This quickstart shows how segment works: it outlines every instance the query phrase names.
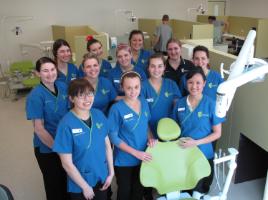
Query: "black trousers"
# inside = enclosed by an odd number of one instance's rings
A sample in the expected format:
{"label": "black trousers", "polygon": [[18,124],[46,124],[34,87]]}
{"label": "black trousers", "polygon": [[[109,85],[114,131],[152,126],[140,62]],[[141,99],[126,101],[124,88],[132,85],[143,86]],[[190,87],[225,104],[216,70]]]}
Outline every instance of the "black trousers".
{"label": "black trousers", "polygon": [[39,148],[35,148],[34,150],[37,161],[40,169],[42,173],[46,195],[47,200],[68,200],[69,198],[68,194],[67,193],[67,177],[65,172],[61,164],[61,162],[59,156],[55,153],[40,153]]}
{"label": "black trousers", "polygon": [[115,167],[115,173],[118,187],[117,196],[117,200],[142,200],[143,198],[143,186],[141,185],[139,176],[140,170],[140,164],[139,166],[127,167]]}
{"label": "black trousers", "polygon": [[[208,160],[211,167],[211,172],[209,176],[201,179],[198,183],[197,186],[191,191],[197,191],[201,193],[208,193],[213,180],[214,170],[214,166],[213,159],[210,159]],[[201,168],[200,170],[202,170]]]}
{"label": "black trousers", "polygon": [[[107,190],[101,191],[100,189],[102,188],[102,184],[100,183],[98,183],[94,188],[93,186],[93,190],[95,195],[93,199],[94,200],[107,200]],[[86,200],[83,194],[84,193],[70,193],[71,200]]]}

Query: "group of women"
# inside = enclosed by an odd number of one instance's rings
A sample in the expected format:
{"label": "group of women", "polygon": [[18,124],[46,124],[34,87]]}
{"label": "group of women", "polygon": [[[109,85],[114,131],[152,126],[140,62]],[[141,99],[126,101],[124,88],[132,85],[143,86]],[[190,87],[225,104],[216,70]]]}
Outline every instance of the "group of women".
{"label": "group of women", "polygon": [[[36,63],[36,70],[41,83],[31,91],[27,98],[26,105],[27,120],[32,120],[34,129],[34,145],[35,155],[43,177],[47,200],[58,199],[87,200],[91,199],[100,200],[110,199],[109,190],[114,174],[116,176],[117,186],[117,200],[132,200],[152,199],[152,193],[150,189],[145,191],[139,180],[140,161],[149,162],[154,158],[144,150],[149,146],[153,148],[157,141],[157,122],[164,117],[172,117],[181,126],[182,134],[179,145],[185,149],[197,145],[211,163],[213,156],[212,142],[217,140],[221,134],[221,124],[224,120],[215,116],[215,93],[218,85],[223,81],[217,73],[209,69],[209,55],[206,47],[199,46],[194,49],[193,62],[181,58],[181,42],[175,39],[170,39],[167,44],[168,57],[166,61],[162,54],[154,54],[143,49],[144,36],[140,30],[133,30],[129,37],[129,44],[119,44],[116,51],[117,63],[113,69],[109,62],[102,58],[102,43],[90,36],[87,45],[88,54],[84,56],[82,64],[79,68],[70,63],[72,53],[69,45],[65,40],[59,39],[53,44],[53,52],[55,60],[45,57],[40,58]],[[196,190],[202,193],[208,192],[212,179],[212,175],[197,183]]]}

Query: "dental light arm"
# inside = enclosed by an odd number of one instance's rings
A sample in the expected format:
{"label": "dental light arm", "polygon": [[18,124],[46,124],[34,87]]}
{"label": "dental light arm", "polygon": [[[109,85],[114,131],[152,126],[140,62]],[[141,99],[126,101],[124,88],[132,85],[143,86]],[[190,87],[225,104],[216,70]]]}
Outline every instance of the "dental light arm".
{"label": "dental light arm", "polygon": [[[238,87],[256,79],[268,73],[268,63],[260,59],[253,58],[253,50],[254,40],[256,36],[256,32],[253,30],[251,30],[248,35],[236,61],[231,65],[230,70],[230,74],[227,80],[219,85],[217,90],[216,111],[216,115],[219,117],[225,117],[228,110],[231,104],[234,95]],[[252,66],[251,69],[247,67]]]}

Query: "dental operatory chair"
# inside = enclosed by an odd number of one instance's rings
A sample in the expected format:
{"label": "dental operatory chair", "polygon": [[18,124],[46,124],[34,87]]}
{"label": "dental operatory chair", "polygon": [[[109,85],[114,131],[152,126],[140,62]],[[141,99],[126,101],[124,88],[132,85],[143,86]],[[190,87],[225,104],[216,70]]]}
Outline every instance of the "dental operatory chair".
{"label": "dental operatory chair", "polygon": [[[216,171],[215,177],[217,181],[217,186],[221,187],[218,182],[220,178],[224,183],[223,190],[213,197],[208,195],[202,196],[199,192],[193,191],[193,197],[186,193],[180,193],[180,191],[193,189],[197,184],[199,180],[209,175],[211,171],[208,161],[198,147],[188,148],[183,149],[178,144],[178,138],[180,135],[180,128],[175,121],[169,118],[164,118],[159,121],[157,129],[158,136],[163,142],[159,142],[152,148],[147,148],[146,152],[150,153],[153,158],[151,162],[142,162],[140,173],[140,180],[144,187],[154,187],[161,196],[156,200],[177,200],[181,199],[186,200],[198,199],[215,200],[225,200],[230,184],[233,173],[236,166],[235,160],[238,153],[235,149],[229,149],[230,155],[226,156],[224,154],[215,156],[214,165],[214,171]],[[224,170],[222,171],[222,165],[220,169],[218,164],[226,161],[229,162],[229,172],[226,179],[223,180],[219,175],[219,171],[223,172],[225,174]]]}

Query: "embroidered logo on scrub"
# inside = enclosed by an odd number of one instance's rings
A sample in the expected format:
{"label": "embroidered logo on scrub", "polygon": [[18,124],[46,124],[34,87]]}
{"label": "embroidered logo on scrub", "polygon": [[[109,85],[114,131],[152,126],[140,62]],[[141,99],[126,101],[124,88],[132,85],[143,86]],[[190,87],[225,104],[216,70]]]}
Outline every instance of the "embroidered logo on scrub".
{"label": "embroidered logo on scrub", "polygon": [[79,135],[84,134],[84,133],[82,128],[78,128],[76,129],[72,129],[72,132],[74,136],[78,136]]}
{"label": "embroidered logo on scrub", "polygon": [[201,111],[199,111],[198,114],[198,118],[205,117],[209,117],[209,115],[207,114],[205,114]]}
{"label": "embroidered logo on scrub", "polygon": [[101,91],[103,95],[107,95],[105,94],[109,93],[110,90],[108,90],[102,89]]}
{"label": "embroidered logo on scrub", "polygon": [[143,58],[141,61],[144,65],[145,61]]}
{"label": "embroidered logo on scrub", "polygon": [[145,111],[144,113],[146,117],[148,117],[148,113]]}
{"label": "embroidered logo on scrub", "polygon": [[217,87],[217,84],[214,84],[210,82],[208,85],[209,88]]}
{"label": "embroidered logo on scrub", "polygon": [[171,93],[169,93],[168,91],[164,93],[165,97],[167,97],[167,98],[173,94]]}
{"label": "embroidered logo on scrub", "polygon": [[96,127],[99,129],[101,129],[103,125],[103,123],[96,123]]}

